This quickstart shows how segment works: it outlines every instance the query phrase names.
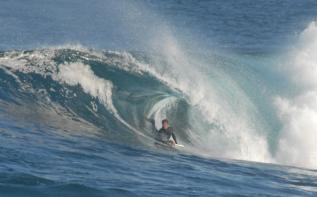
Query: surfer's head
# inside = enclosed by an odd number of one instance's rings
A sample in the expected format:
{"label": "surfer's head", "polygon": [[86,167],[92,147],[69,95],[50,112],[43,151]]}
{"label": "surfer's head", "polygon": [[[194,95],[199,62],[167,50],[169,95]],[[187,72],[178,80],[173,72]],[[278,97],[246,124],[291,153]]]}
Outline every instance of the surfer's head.
{"label": "surfer's head", "polygon": [[167,119],[163,119],[162,122],[162,127],[165,129],[167,129],[169,126],[168,120]]}

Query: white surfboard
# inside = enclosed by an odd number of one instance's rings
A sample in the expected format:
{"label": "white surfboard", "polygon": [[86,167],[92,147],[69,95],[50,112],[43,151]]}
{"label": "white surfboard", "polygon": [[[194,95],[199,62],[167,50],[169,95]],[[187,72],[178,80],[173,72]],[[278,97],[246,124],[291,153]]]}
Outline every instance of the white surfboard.
{"label": "white surfboard", "polygon": [[184,145],[180,144],[175,144],[175,147],[179,148],[177,147],[184,148]]}

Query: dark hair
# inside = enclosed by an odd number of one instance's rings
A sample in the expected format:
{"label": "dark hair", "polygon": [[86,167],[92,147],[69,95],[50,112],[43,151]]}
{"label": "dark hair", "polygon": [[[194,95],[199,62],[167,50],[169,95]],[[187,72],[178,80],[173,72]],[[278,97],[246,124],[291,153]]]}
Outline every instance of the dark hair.
{"label": "dark hair", "polygon": [[168,120],[167,119],[163,119],[162,122],[163,125],[165,122],[168,123]]}

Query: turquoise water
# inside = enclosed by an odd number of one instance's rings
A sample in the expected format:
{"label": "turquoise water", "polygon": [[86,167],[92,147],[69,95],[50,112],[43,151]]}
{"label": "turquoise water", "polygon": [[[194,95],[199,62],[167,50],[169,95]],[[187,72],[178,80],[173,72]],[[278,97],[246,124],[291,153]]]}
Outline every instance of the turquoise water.
{"label": "turquoise water", "polygon": [[[119,1],[26,1],[10,0],[0,2],[0,145],[0,196],[229,196],[233,195],[250,196],[314,196],[317,192],[317,134],[317,84],[316,77],[317,25],[315,21],[317,14],[317,5],[315,1],[284,0],[280,1],[158,1],[151,0]],[[178,140],[185,148],[174,150],[158,149],[154,144],[152,128],[145,118],[154,118],[159,129],[162,118],[169,118]]]}

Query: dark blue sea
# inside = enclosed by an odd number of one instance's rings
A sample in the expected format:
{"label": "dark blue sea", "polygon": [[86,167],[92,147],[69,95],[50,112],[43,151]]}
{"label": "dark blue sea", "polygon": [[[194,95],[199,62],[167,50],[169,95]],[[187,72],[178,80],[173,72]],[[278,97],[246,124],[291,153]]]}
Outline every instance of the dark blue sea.
{"label": "dark blue sea", "polygon": [[[101,0],[0,0],[0,196],[143,196],[317,196],[317,0]],[[153,119],[158,130],[164,117],[168,119],[180,144],[185,147],[168,148],[155,145],[155,131],[147,119]]]}

